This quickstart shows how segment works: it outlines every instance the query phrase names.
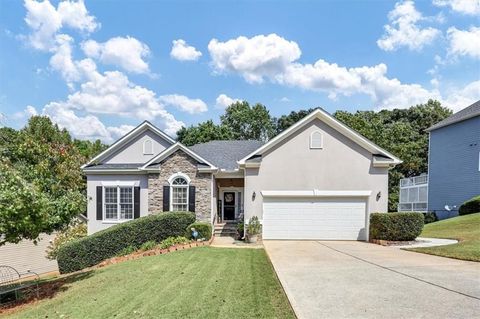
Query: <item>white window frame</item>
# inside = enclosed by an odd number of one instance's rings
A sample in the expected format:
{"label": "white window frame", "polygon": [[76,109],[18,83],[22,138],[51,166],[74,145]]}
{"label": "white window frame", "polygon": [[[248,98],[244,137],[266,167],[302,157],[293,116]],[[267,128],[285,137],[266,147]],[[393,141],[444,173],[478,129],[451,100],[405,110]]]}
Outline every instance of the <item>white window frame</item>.
{"label": "white window frame", "polygon": [[[189,207],[189,188],[191,180],[190,179],[187,175],[180,172],[177,173],[172,175],[168,180],[170,187],[169,209],[171,211],[176,211],[173,207],[174,203],[173,202],[173,189],[176,188],[185,188],[186,190],[186,210],[184,211],[188,211]],[[184,185],[173,185],[173,183],[177,178],[182,178],[188,183]],[[175,203],[175,205],[183,205],[185,204],[181,204]]]}
{"label": "white window frame", "polygon": [[[132,220],[135,218],[134,215],[135,214],[134,209],[134,188],[133,186],[125,185],[110,185],[106,184],[108,185],[103,185],[102,199],[103,211],[103,221],[108,223],[111,222],[122,222]],[[106,188],[116,188],[117,192],[117,199],[116,203],[117,207],[117,217],[116,219],[110,218],[106,218],[106,204],[105,200],[106,196]],[[132,208],[132,218],[120,218],[121,214],[120,190],[121,189],[123,189],[121,188],[127,189],[131,189],[132,195],[132,202],[131,200]]]}
{"label": "white window frame", "polygon": [[[143,154],[146,155],[153,155],[154,153],[154,145],[152,140],[150,139],[145,139],[143,143]],[[147,143],[150,143],[150,146],[148,150]]]}
{"label": "white window frame", "polygon": [[[310,134],[310,149],[323,149],[323,133],[317,129]],[[320,146],[317,146],[313,145],[313,138],[315,134],[319,134],[320,136]]]}

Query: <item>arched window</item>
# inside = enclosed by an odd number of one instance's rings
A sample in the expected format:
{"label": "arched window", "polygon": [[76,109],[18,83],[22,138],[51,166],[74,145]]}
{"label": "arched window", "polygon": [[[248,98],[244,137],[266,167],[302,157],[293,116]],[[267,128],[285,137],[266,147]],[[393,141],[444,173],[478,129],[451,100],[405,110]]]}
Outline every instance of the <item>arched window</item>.
{"label": "arched window", "polygon": [[170,211],[188,211],[189,185],[190,180],[186,175],[178,173],[169,178],[170,186]]}
{"label": "arched window", "polygon": [[311,133],[310,138],[310,148],[313,149],[322,149],[323,147],[323,136],[321,132],[319,131],[315,131]]}
{"label": "arched window", "polygon": [[143,154],[146,155],[153,155],[153,143],[151,139],[146,139],[143,143]]}

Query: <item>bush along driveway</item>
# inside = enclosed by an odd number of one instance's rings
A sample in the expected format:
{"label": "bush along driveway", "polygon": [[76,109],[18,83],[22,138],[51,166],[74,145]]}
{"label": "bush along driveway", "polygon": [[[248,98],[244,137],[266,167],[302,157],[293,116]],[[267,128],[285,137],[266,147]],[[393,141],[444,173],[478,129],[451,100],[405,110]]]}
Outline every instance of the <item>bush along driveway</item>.
{"label": "bush along driveway", "polygon": [[412,248],[407,250],[464,260],[476,261],[480,261],[480,213],[476,213],[468,215],[456,217],[440,221],[425,225],[424,229],[421,235],[423,237],[455,239],[459,240],[459,243],[445,246],[422,248]]}
{"label": "bush along driveway", "polygon": [[294,318],[294,314],[269,261],[263,249],[229,249],[206,247],[201,247],[188,250],[173,252],[166,255],[147,257],[110,266],[93,271],[77,281],[69,281],[51,298],[27,306],[20,311],[12,314],[8,318],[184,318]]}

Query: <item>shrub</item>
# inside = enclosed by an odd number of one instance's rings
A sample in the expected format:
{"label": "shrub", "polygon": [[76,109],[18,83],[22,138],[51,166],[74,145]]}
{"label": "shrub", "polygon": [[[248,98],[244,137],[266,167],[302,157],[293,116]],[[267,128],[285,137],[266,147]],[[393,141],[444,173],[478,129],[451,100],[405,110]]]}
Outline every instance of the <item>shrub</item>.
{"label": "shrub", "polygon": [[203,222],[196,222],[189,225],[186,229],[186,237],[190,239],[193,239],[191,228],[195,228],[196,230],[199,234],[197,239],[200,239],[205,238],[203,239],[208,240],[211,238],[212,234],[212,228],[211,224]]}
{"label": "shrub", "polygon": [[159,246],[160,246],[161,249],[165,249],[178,244],[186,244],[190,242],[190,240],[186,238],[181,236],[176,236],[178,237],[170,237],[162,241]]}
{"label": "shrub", "polygon": [[261,225],[257,216],[252,216],[254,217],[251,217],[247,226],[247,233],[250,235],[257,235],[260,233],[261,229]]}
{"label": "shrub", "polygon": [[480,195],[478,195],[465,202],[460,206],[459,211],[459,215],[465,215],[469,214],[478,213],[480,212]]}
{"label": "shrub", "polygon": [[46,250],[47,258],[53,260],[57,258],[57,255],[60,248],[67,243],[72,241],[76,239],[82,238],[87,236],[87,225],[83,223],[75,223],[66,229],[58,233],[52,243],[48,246]]}
{"label": "shrub", "polygon": [[150,240],[144,243],[140,246],[139,250],[144,251],[150,250],[156,247],[157,246],[157,242],[153,240]]}
{"label": "shrub", "polygon": [[422,232],[424,224],[424,218],[423,214],[412,212],[407,212],[405,213],[373,213],[370,217],[370,239],[388,240],[395,241],[405,241],[414,240]]}
{"label": "shrub", "polygon": [[62,246],[59,250],[57,259],[60,272],[65,273],[71,272],[95,265],[104,260],[115,256],[125,248],[129,246],[139,247],[146,242],[151,241],[160,242],[168,237],[184,235],[186,226],[195,221],[195,214],[186,212],[170,212],[159,214],[151,215],[116,225],[87,237],[70,242]]}
{"label": "shrub", "polygon": [[435,212],[425,212],[427,213],[423,213],[424,217],[424,224],[426,224],[438,221],[438,218]]}
{"label": "shrub", "polygon": [[121,250],[116,256],[123,256],[128,255],[136,251],[137,251],[137,247],[133,246],[134,245],[129,245]]}

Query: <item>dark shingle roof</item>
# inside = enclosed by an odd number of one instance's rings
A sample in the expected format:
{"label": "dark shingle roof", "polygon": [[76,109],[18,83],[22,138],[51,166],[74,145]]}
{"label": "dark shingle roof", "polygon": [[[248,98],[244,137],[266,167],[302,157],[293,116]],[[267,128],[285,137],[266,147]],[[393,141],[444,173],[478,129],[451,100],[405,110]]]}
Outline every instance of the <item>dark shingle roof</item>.
{"label": "dark shingle roof", "polygon": [[443,120],[439,122],[427,129],[427,131],[430,131],[443,127],[462,121],[466,120],[473,117],[478,116],[480,115],[480,100],[460,111]]}
{"label": "dark shingle roof", "polygon": [[191,150],[220,169],[231,170],[237,169],[238,167],[237,161],[243,158],[257,149],[264,144],[263,142],[254,140],[218,140],[194,145],[189,147]]}
{"label": "dark shingle roof", "polygon": [[113,169],[136,169],[144,165],[141,163],[122,163],[120,164],[102,164],[92,165],[85,168],[87,170],[94,170]]}

